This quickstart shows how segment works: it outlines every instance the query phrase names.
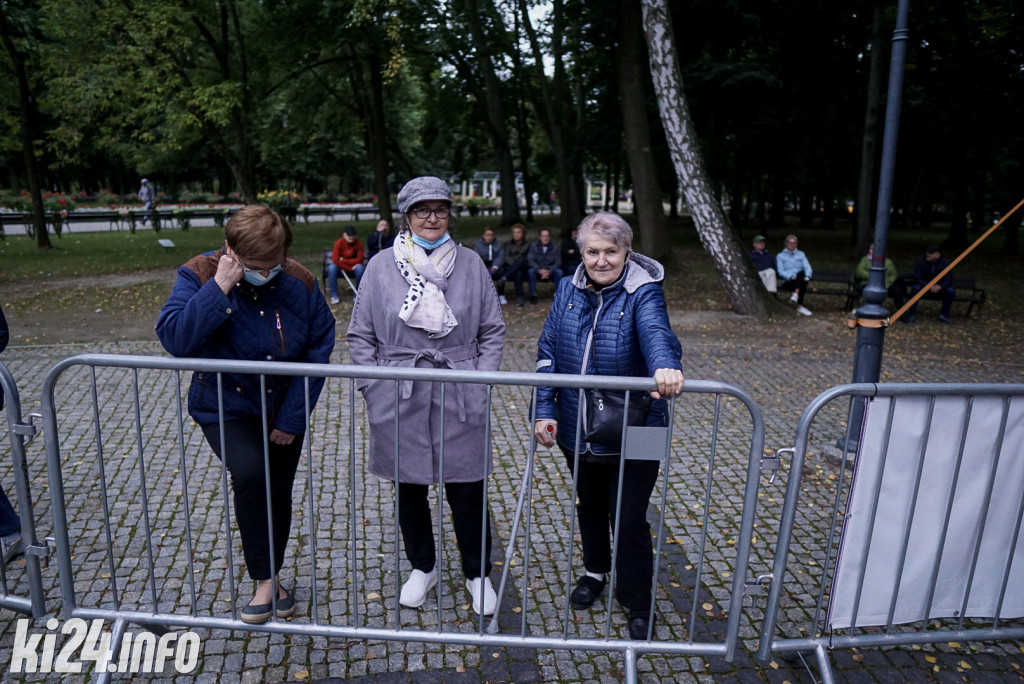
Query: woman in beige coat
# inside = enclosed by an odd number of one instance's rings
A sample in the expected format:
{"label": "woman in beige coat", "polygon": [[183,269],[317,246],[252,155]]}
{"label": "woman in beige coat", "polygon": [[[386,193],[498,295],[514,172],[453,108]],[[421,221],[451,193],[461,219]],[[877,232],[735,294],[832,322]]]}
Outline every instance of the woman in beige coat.
{"label": "woman in beige coat", "polygon": [[[378,366],[497,370],[500,365],[505,329],[496,291],[482,261],[472,250],[455,245],[448,232],[451,207],[450,188],[441,178],[421,177],[409,181],[397,196],[404,223],[392,246],[367,263],[346,335],[354,364]],[[491,535],[489,514],[484,524],[483,487],[492,467],[491,448],[487,439],[486,387],[482,385],[447,385],[445,391],[442,464],[441,383],[399,382],[397,459],[399,520],[406,554],[413,570],[401,589],[400,604],[418,608],[437,581],[436,554],[428,495],[429,485],[443,480],[473,608],[477,613],[492,614],[497,598],[489,579]],[[396,470],[396,411],[395,382],[371,379],[358,385],[367,405],[370,428],[369,471],[394,482]],[[482,557],[480,539],[486,539]]]}

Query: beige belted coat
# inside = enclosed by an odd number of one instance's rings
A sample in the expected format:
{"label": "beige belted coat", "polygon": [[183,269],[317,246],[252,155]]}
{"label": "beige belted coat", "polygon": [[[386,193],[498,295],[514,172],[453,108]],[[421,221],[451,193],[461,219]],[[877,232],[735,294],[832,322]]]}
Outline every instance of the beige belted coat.
{"label": "beige belted coat", "polygon": [[[506,328],[495,288],[481,258],[471,250],[459,246],[453,271],[448,280],[444,296],[459,324],[445,337],[431,338],[421,329],[409,327],[398,315],[409,286],[395,262],[392,248],[385,249],[369,262],[361,280],[346,336],[353,364],[378,366],[499,370]],[[405,483],[466,482],[482,480],[489,475],[492,465],[491,445],[486,442],[486,386],[473,384],[445,385],[443,474],[441,459],[441,384],[428,382],[399,382],[398,448],[396,453],[396,382],[388,380],[361,380],[356,383],[365,399],[370,429],[368,471],[380,477],[394,481],[398,454],[398,480]]]}

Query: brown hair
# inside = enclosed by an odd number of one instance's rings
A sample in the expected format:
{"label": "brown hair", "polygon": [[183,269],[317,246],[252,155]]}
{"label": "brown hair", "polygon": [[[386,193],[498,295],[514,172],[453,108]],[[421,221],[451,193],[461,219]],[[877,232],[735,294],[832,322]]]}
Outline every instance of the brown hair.
{"label": "brown hair", "polygon": [[253,204],[242,208],[230,218],[224,229],[225,240],[232,250],[242,257],[257,260],[287,257],[287,253],[293,239],[289,223],[277,213],[265,205]]}

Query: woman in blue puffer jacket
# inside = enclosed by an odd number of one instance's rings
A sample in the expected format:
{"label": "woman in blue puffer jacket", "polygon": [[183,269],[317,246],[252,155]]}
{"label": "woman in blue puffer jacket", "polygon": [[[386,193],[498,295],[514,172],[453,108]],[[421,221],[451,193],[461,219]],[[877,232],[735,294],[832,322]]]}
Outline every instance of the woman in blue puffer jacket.
{"label": "woman in blue puffer jacket", "polygon": [[[177,281],[159,316],[156,332],[166,350],[174,356],[238,360],[328,363],[335,341],[335,320],[311,272],[286,256],[293,238],[288,223],[270,208],[252,204],[238,211],[226,224],[224,248],[195,257],[179,269]],[[216,373],[194,372],[188,396],[189,413],[201,428],[213,451],[224,461],[231,474],[235,508],[248,574],[258,583],[254,598],[240,613],[241,620],[254,625],[268,621],[273,614],[273,587],[277,587],[276,616],[282,619],[295,613],[295,599],[277,583],[290,533],[293,485],[306,427],[306,377],[266,375],[262,389],[259,374],[222,374],[220,398]],[[273,541],[269,534],[263,444],[268,448]],[[324,384],[323,378],[308,379],[310,410],[315,405]],[[218,404],[223,406],[223,445]],[[264,430],[263,404],[268,412]]]}
{"label": "woman in blue puffer jacket", "polygon": [[[669,323],[661,284],[665,271],[658,262],[631,251],[632,228],[613,212],[598,212],[585,218],[579,226],[578,240],[583,261],[574,274],[561,280],[538,344],[537,372],[652,377],[657,383],[646,421],[647,426],[665,426],[667,418],[667,402],[662,398],[682,392],[681,346]],[[610,527],[614,526],[620,455],[619,443],[593,443],[580,439],[577,479],[577,505],[585,569],[569,599],[576,610],[589,609],[604,590],[611,567]],[[652,587],[653,546],[646,514],[659,471],[659,461],[627,460],[624,466],[619,542],[616,566],[618,602],[629,611],[629,634],[632,639],[645,639],[654,617],[649,613]],[[540,445],[560,447],[572,472],[576,461],[576,429],[580,391],[572,388],[538,388],[535,434]]]}

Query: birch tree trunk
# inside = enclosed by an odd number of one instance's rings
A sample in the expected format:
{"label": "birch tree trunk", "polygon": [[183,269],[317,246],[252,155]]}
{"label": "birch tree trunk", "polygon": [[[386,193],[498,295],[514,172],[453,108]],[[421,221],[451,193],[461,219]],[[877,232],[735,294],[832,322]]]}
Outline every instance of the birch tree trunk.
{"label": "birch tree trunk", "polygon": [[644,26],[650,58],[651,71],[663,124],[681,189],[685,197],[703,245],[712,257],[734,311],[740,314],[761,317],[768,316],[764,300],[765,292],[752,267],[746,259],[722,209],[716,200],[708,178],[684,95],[670,18],[665,0],[642,0]]}

